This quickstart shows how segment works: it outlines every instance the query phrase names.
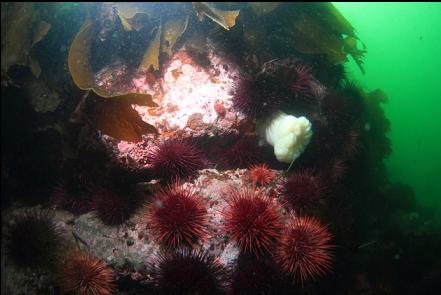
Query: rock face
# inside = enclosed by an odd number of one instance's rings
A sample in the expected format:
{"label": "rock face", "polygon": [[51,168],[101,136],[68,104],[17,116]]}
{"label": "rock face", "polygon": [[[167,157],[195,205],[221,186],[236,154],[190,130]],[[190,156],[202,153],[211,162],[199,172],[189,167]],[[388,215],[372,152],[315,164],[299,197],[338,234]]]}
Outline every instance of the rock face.
{"label": "rock face", "polygon": [[160,142],[169,138],[181,138],[221,137],[230,134],[237,134],[250,123],[243,114],[233,109],[232,92],[241,74],[237,65],[211,50],[208,54],[210,66],[200,66],[184,49],[174,54],[164,71],[163,77],[152,82],[148,75],[142,74],[137,75],[129,84],[133,86],[132,92],[152,94],[154,101],[160,106],[154,108],[136,105],[131,105],[144,121],[155,126],[159,135],[145,134],[142,141],[136,142],[119,141],[107,136],[102,137],[112,154],[123,163],[127,163],[136,168],[147,167],[145,157],[149,150]]}

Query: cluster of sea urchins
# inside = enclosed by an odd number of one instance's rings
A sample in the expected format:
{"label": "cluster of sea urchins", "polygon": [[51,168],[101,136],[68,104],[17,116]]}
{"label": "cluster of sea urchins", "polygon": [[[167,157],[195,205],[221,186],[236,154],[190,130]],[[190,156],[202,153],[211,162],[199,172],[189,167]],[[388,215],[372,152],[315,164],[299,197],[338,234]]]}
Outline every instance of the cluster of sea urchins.
{"label": "cluster of sea urchins", "polygon": [[[306,281],[318,278],[330,269],[333,257],[331,240],[332,236],[324,225],[314,218],[304,217],[291,211],[289,220],[285,225],[281,213],[281,208],[276,199],[271,198],[264,189],[253,187],[251,189],[233,190],[227,200],[228,204],[223,214],[226,231],[240,250],[241,254],[251,258],[249,264],[258,269],[255,270],[265,272],[259,268],[262,264],[272,265],[266,260],[274,255],[276,261],[280,268],[280,274],[290,277],[294,281],[300,280],[302,284]],[[249,283],[245,279],[253,276],[241,276],[235,278],[244,284]],[[282,282],[276,276],[275,281]],[[276,254],[272,249],[277,249]],[[253,261],[257,259],[262,262]]]}
{"label": "cluster of sea urchins", "polygon": [[[150,267],[152,277],[160,294],[218,294],[227,287],[235,294],[271,293],[272,285],[285,284],[284,277],[303,283],[321,276],[331,269],[333,256],[332,234],[315,218],[305,216],[322,201],[325,188],[323,178],[309,170],[301,170],[286,177],[279,186],[283,205],[287,204],[288,222],[282,214],[284,210],[279,201],[270,194],[270,185],[277,183],[276,174],[267,164],[256,165],[261,161],[260,152],[253,137],[242,137],[231,145],[221,156],[220,165],[231,167],[249,167],[249,179],[252,187],[231,191],[226,198],[227,204],[223,213],[224,231],[240,251],[238,263],[229,285],[225,284],[226,270],[215,258],[204,252],[194,250],[197,244],[206,241],[208,219],[207,204],[195,190],[178,184],[180,180],[184,180],[197,175],[198,171],[206,167],[207,161],[203,152],[192,141],[171,139],[166,140],[148,154],[147,162],[154,176],[161,179],[168,185],[153,196],[153,200],[146,204],[146,223],[154,238],[163,248],[161,253]],[[299,61],[285,60],[266,63],[254,78],[245,78],[239,83],[233,96],[234,106],[250,118],[257,119],[263,117],[295,99],[311,102],[323,89],[311,74],[311,68]],[[60,264],[59,285],[63,292],[78,294],[113,294],[116,288],[112,270],[102,261],[94,258],[90,255],[74,251]],[[118,225],[128,219],[136,206],[130,192],[105,188],[95,188],[89,191],[88,206],[107,225]],[[348,109],[347,92],[342,95],[331,93],[324,99],[322,109],[322,120],[329,137],[335,134],[336,130],[345,127],[348,142],[342,154],[347,155],[356,151],[358,132],[347,127],[354,120]],[[25,227],[23,222],[17,224],[11,233],[9,251],[14,252],[14,245],[19,244],[16,237],[29,232],[46,234],[53,243],[58,242],[56,233],[45,216],[28,215],[26,223],[36,227],[35,231]],[[66,187],[61,186],[56,191],[62,204],[79,212],[84,211]],[[42,257],[47,256],[39,243],[35,248]],[[29,253],[12,253],[15,258],[24,255],[28,261]]]}
{"label": "cluster of sea urchins", "polygon": [[323,96],[325,92],[325,87],[318,82],[313,76],[311,72],[311,68],[305,63],[299,60],[290,59],[276,60],[265,63],[257,74],[245,76],[240,80],[233,93],[233,106],[248,117],[255,119],[263,118],[275,111],[284,109],[296,101],[316,102],[315,98]]}

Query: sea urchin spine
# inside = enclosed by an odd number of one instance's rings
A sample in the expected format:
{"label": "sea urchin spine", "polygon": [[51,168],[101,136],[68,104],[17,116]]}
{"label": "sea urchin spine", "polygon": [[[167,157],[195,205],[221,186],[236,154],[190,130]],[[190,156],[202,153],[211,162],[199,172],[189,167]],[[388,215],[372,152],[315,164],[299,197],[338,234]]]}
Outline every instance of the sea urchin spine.
{"label": "sea urchin spine", "polygon": [[149,164],[151,165],[154,172],[157,177],[164,179],[169,182],[173,180],[177,177],[182,178],[187,178],[195,175],[197,171],[204,168],[207,162],[202,152],[194,144],[187,141],[179,140],[169,139],[149,154]]}
{"label": "sea urchin spine", "polygon": [[274,179],[275,177],[275,172],[270,169],[269,169],[268,165],[264,164],[259,164],[261,165],[254,165],[250,167],[250,178],[252,183],[255,184],[262,186],[270,184]]}
{"label": "sea urchin spine", "polygon": [[147,221],[156,239],[169,248],[175,248],[183,245],[190,246],[196,241],[204,238],[205,234],[205,224],[207,220],[207,214],[206,205],[198,194],[195,193],[192,189],[179,187],[177,181],[170,185],[164,190],[162,190],[156,194],[152,203],[146,205],[148,212],[148,216]]}
{"label": "sea urchin spine", "polygon": [[92,193],[92,208],[96,213],[103,223],[109,225],[117,225],[121,224],[131,216],[136,206],[134,198],[133,200],[133,195],[127,194],[123,194],[116,191],[105,188],[96,188]]}
{"label": "sea urchin spine", "polygon": [[285,287],[290,287],[290,282],[284,277],[280,271],[280,267],[275,263],[271,257],[265,257],[265,259],[255,259],[254,257],[246,255],[240,255],[237,261],[237,265],[232,273],[231,280],[229,287],[229,294],[240,295],[254,295],[259,294],[274,295],[284,293],[280,291]]}
{"label": "sea urchin spine", "polygon": [[9,259],[18,267],[45,268],[51,268],[57,259],[61,249],[62,239],[53,221],[53,212],[46,209],[29,209],[15,219],[15,223],[8,226],[5,232],[5,251]]}
{"label": "sea urchin spine", "polygon": [[224,284],[224,280],[226,276],[226,271],[222,265],[206,253],[202,252],[191,251],[188,249],[184,249],[168,254],[158,256],[157,260],[151,270],[154,280],[158,288],[158,294],[170,295],[177,294],[223,294]]}
{"label": "sea urchin spine", "polygon": [[234,92],[233,97],[233,107],[240,111],[249,117],[254,118],[261,116],[271,106],[269,97],[265,97],[265,96],[259,88],[259,82],[254,79],[248,78],[243,78],[238,84]]}
{"label": "sea urchin spine", "polygon": [[271,248],[279,238],[281,230],[283,226],[280,220],[278,209],[272,202],[270,198],[254,189],[245,189],[241,191],[233,191],[230,200],[228,200],[228,206],[224,213],[226,230],[231,235],[231,239],[235,242],[242,252],[252,254],[258,257],[264,252],[269,252]]}
{"label": "sea urchin spine", "polygon": [[104,261],[95,258],[88,254],[83,253],[79,251],[71,251],[62,263],[58,274],[59,278],[58,282],[63,294],[90,295],[107,295],[114,294],[116,289],[116,285],[114,281],[114,274],[111,268],[107,267]]}
{"label": "sea urchin spine", "polygon": [[277,260],[283,271],[294,280],[300,279],[302,285],[308,280],[322,276],[331,269],[333,257],[332,249],[335,247],[331,244],[332,236],[327,227],[322,225],[317,219],[306,217],[297,217],[291,214],[290,220],[284,232],[277,248],[276,255]]}
{"label": "sea urchin spine", "polygon": [[222,168],[230,169],[237,168],[245,168],[249,166],[258,162],[262,155],[257,143],[257,138],[245,136],[238,139],[230,145],[221,153],[219,163]]}
{"label": "sea urchin spine", "polygon": [[91,202],[86,193],[77,189],[73,189],[64,183],[60,183],[54,188],[52,202],[51,202],[55,208],[60,207],[69,211],[76,215],[80,215],[88,212],[91,208]]}
{"label": "sea urchin spine", "polygon": [[313,174],[310,170],[306,170],[306,171],[294,173],[285,180],[282,186],[281,192],[283,196],[290,205],[294,210],[301,213],[309,211],[319,204],[322,198],[324,193],[324,186],[322,178]]}
{"label": "sea urchin spine", "polygon": [[291,89],[293,93],[296,97],[308,98],[312,96],[311,86],[313,79],[310,73],[310,68],[304,64],[299,62],[294,66],[294,75],[293,80],[291,84]]}

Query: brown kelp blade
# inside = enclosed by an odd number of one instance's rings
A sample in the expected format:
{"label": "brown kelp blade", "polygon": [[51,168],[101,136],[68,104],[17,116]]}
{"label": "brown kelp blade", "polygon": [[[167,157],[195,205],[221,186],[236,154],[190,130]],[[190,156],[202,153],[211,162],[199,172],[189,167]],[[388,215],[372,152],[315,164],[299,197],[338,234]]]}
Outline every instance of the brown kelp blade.
{"label": "brown kelp blade", "polygon": [[147,49],[138,68],[138,71],[147,71],[151,68],[153,68],[153,70],[159,70],[159,61],[160,45],[161,29],[161,25],[157,30],[155,37]]}
{"label": "brown kelp blade", "polygon": [[31,52],[33,47],[45,37],[51,28],[50,24],[44,21],[40,21],[39,14],[34,8],[34,4],[27,2],[22,3],[11,3],[2,5],[2,34],[1,65],[2,76],[7,74],[10,67],[15,64],[25,66],[29,66],[34,76],[38,78],[41,72],[41,68],[39,63],[35,56]]}
{"label": "brown kelp blade", "polygon": [[[90,19],[87,19],[74,39],[70,47],[68,58],[68,67],[74,82],[80,89],[87,90],[91,90],[99,96],[103,98],[121,98],[134,99],[138,101],[143,101],[143,105],[152,107],[156,107],[157,105],[153,100],[151,94],[129,93],[114,93],[104,89],[99,88],[95,83],[91,66],[90,67],[91,53],[91,41],[94,36],[93,23]],[[157,45],[159,51],[159,45]]]}
{"label": "brown kelp blade", "polygon": [[[362,60],[366,52],[365,46],[360,41],[355,32],[355,30],[348,20],[347,21],[332,3],[284,3],[279,6],[278,11],[283,11],[288,14],[293,16],[283,23],[283,30],[289,38],[289,43],[296,50],[305,54],[324,54],[333,64],[340,64],[347,61],[347,56],[351,55],[354,59],[362,72],[364,73],[363,62]],[[360,42],[363,46],[360,50],[358,46]]]}
{"label": "brown kelp blade", "polygon": [[[91,89],[101,96],[94,88],[94,82],[92,70],[90,63],[91,47],[91,41],[93,37],[93,23],[90,19],[86,19],[79,31],[75,37],[70,47],[68,57],[68,66],[69,70],[74,82],[80,89],[87,90]],[[101,93],[108,97],[108,93]]]}
{"label": "brown kelp blade", "polygon": [[103,133],[119,140],[123,140],[131,142],[137,142],[142,140],[142,135],[150,133],[158,133],[155,127],[142,120],[137,111],[132,108],[132,104],[146,105],[147,102],[140,96],[131,94],[117,97],[110,99],[104,99],[97,96],[93,99],[93,103],[89,111],[89,117],[97,129]]}
{"label": "brown kelp blade", "polygon": [[165,23],[163,27],[162,40],[162,51],[167,53],[170,57],[172,54],[172,50],[174,46],[179,39],[186,30],[188,25],[189,16],[188,15],[184,18],[181,18],[170,20]]}
{"label": "brown kelp blade", "polygon": [[228,30],[235,25],[236,19],[239,15],[240,11],[239,10],[227,11],[220,10],[213,7],[206,2],[192,2],[194,9],[200,20],[205,16],[209,18],[221,26],[225,29]]}
{"label": "brown kelp blade", "polygon": [[91,110],[89,116],[95,127],[105,134],[120,140],[135,142],[142,140],[142,135],[157,132],[155,127],[143,121],[137,112],[130,105],[135,104],[152,107],[158,106],[153,100],[151,94],[133,93],[114,93],[100,88],[95,85],[93,74],[90,64],[91,46],[91,42],[93,35],[93,22],[87,19],[73,41],[69,51],[68,62],[69,70],[72,76],[74,82],[80,89],[87,90],[92,90],[91,94],[94,102]]}

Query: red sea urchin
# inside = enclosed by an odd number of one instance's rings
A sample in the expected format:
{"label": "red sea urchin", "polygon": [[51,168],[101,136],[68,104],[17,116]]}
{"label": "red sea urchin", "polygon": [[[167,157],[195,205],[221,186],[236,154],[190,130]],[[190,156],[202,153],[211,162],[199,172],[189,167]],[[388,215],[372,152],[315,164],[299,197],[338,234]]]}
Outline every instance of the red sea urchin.
{"label": "red sea urchin", "polygon": [[182,179],[190,177],[196,174],[198,170],[203,169],[207,163],[204,155],[197,147],[197,146],[187,141],[170,139],[163,143],[156,149],[149,154],[149,164],[151,164],[153,171],[157,177],[161,178],[169,182],[177,177]]}
{"label": "red sea urchin", "polygon": [[271,248],[275,243],[279,237],[283,226],[280,219],[278,209],[271,199],[262,193],[254,189],[245,189],[238,191],[236,190],[232,192],[224,215],[226,231],[230,234],[231,238],[243,253],[249,253],[258,257],[264,252],[269,252]]}
{"label": "red sea urchin", "polygon": [[328,178],[334,182],[341,181],[344,177],[346,173],[348,168],[346,163],[344,159],[340,158],[335,158],[330,161],[325,169]]}
{"label": "red sea urchin", "polygon": [[291,208],[299,212],[309,211],[319,204],[323,196],[324,192],[324,186],[322,178],[313,174],[310,170],[306,170],[302,172],[297,172],[288,177],[283,183],[281,190],[282,195],[289,204]]}
{"label": "red sea urchin", "polygon": [[92,198],[92,210],[94,211],[104,224],[111,225],[117,225],[121,224],[130,217],[136,207],[136,201],[134,197],[134,193],[126,192],[123,193],[118,191],[105,188],[96,188],[91,192]]}
{"label": "red sea urchin", "polygon": [[361,146],[360,134],[359,130],[355,127],[354,127],[350,129],[349,129],[344,137],[345,137],[342,148],[342,153],[346,158],[350,158],[357,154]]}
{"label": "red sea urchin", "polygon": [[273,181],[276,175],[275,172],[270,169],[269,169],[268,165],[264,164],[259,164],[261,165],[254,165],[250,167],[250,178],[252,183],[255,184],[262,186],[267,185]]}
{"label": "red sea urchin", "polygon": [[321,114],[325,127],[331,132],[331,136],[337,135],[351,128],[361,115],[363,108],[363,98],[360,90],[352,83],[346,83],[343,90],[336,90],[328,92],[321,102]]}
{"label": "red sea urchin", "polygon": [[285,294],[282,290],[288,288],[292,290],[290,282],[284,277],[280,271],[280,267],[271,259],[266,258],[264,259],[258,259],[245,255],[240,255],[237,261],[237,265],[232,273],[231,280],[229,287],[229,294],[240,295],[254,295],[261,294],[270,295]]}
{"label": "red sea urchin", "polygon": [[257,144],[257,139],[252,137],[244,136],[236,140],[230,145],[221,153],[219,163],[222,168],[230,169],[235,168],[244,168],[248,167],[252,164],[256,163],[261,159],[262,153],[259,148]]}
{"label": "red sea urchin", "polygon": [[91,202],[85,190],[81,190],[77,188],[79,186],[72,186],[65,183],[60,183],[54,188],[52,202],[55,207],[60,207],[69,211],[76,215],[80,215],[90,211],[91,207]]}
{"label": "red sea urchin", "polygon": [[332,249],[335,247],[331,244],[332,234],[328,231],[327,227],[322,225],[317,219],[308,217],[296,217],[291,213],[290,220],[279,242],[276,253],[276,258],[283,271],[294,280],[300,279],[302,285],[308,280],[322,276],[331,269],[333,257]]}
{"label": "red sea urchin", "polygon": [[308,98],[312,96],[312,92],[311,87],[313,79],[310,72],[310,68],[301,62],[297,62],[294,67],[293,72],[292,82],[290,86],[291,90],[296,97],[297,98]]}
{"label": "red sea urchin", "polygon": [[205,236],[205,231],[204,226],[207,220],[207,214],[206,205],[199,195],[197,195],[193,189],[179,187],[177,181],[165,189],[160,191],[156,194],[152,203],[146,205],[148,212],[147,220],[153,234],[158,242],[160,242],[170,249],[176,248],[184,245],[188,246],[201,239]]}
{"label": "red sea urchin", "polygon": [[5,233],[5,251],[8,257],[17,267],[46,268],[51,268],[57,259],[61,249],[62,243],[62,239],[57,229],[52,220],[53,216],[53,212],[46,209],[42,210],[38,209],[30,209],[16,217],[13,224],[7,226]]}
{"label": "red sea urchin", "polygon": [[179,251],[159,256],[155,264],[151,269],[155,284],[157,285],[158,294],[165,295],[182,295],[205,294],[223,294],[224,284],[224,280],[226,276],[226,271],[222,265],[206,253],[202,252],[196,252],[185,249]]}
{"label": "red sea urchin", "polygon": [[263,117],[275,110],[277,106],[281,104],[282,100],[273,90],[269,82],[262,75],[256,78],[251,78],[247,77],[240,80],[233,94],[233,107],[252,119]]}
{"label": "red sea urchin", "polygon": [[77,251],[71,251],[61,264],[58,274],[58,284],[61,288],[62,294],[91,295],[107,295],[114,294],[116,290],[116,285],[114,281],[114,274],[111,268],[107,267],[104,261],[95,258],[88,254]]}

